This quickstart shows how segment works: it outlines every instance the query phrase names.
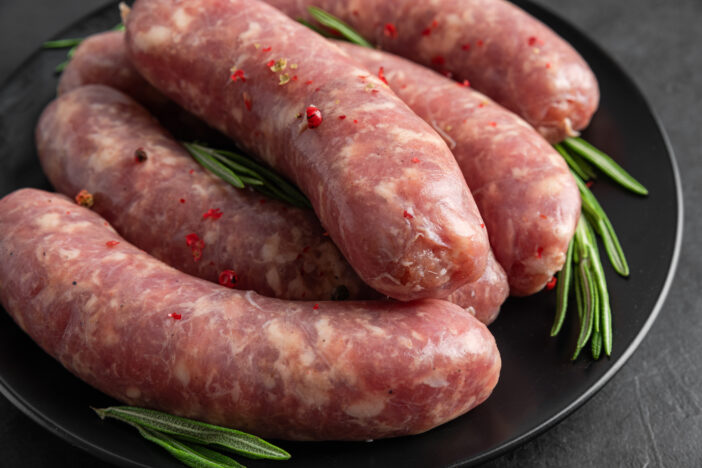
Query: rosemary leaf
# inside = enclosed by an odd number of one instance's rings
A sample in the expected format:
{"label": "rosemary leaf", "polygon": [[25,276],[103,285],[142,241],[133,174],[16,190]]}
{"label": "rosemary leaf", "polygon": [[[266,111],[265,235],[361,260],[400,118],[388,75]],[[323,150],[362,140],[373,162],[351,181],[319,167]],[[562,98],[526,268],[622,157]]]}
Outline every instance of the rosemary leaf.
{"label": "rosemary leaf", "polygon": [[614,268],[621,276],[628,277],[630,273],[629,266],[618,238],[609,219],[606,216],[599,221],[599,229],[605,248],[611,263]]}
{"label": "rosemary leaf", "polygon": [[307,9],[312,17],[322,25],[337,31],[348,41],[361,46],[369,48],[373,48],[374,47],[347,24],[341,20],[319,8],[311,6]]}
{"label": "rosemary leaf", "polygon": [[233,186],[240,189],[246,187],[238,175],[219,162],[211,156],[196,149],[192,148],[192,146],[188,144],[183,144],[190,153],[192,157],[204,167]]}
{"label": "rosemary leaf", "polygon": [[219,155],[215,154],[211,156],[216,159],[220,163],[234,172],[245,185],[258,186],[265,185],[265,182],[258,174],[252,173],[254,175],[243,175],[252,172],[230,160]]}
{"label": "rosemary leaf", "polygon": [[598,360],[600,358],[602,347],[602,335],[599,331],[594,331],[591,340],[591,352],[594,360]]}
{"label": "rosemary leaf", "polygon": [[599,303],[598,286],[591,270],[592,256],[597,255],[596,248],[593,244],[594,237],[590,233],[586,218],[581,216],[576,228],[574,237],[575,241],[575,251],[577,263],[577,284],[580,290],[576,297],[579,303],[580,329],[574,354],[572,359],[575,360],[584,346],[590,338],[593,328],[593,323]]}
{"label": "rosemary leaf", "polygon": [[618,238],[608,217],[592,193],[580,177],[573,173],[575,179],[581,194],[582,206],[583,211],[591,217],[596,231],[603,239],[605,249],[614,269],[621,275],[625,277],[629,275],[630,271],[626,258]]}
{"label": "rosemary leaf", "polygon": [[139,425],[149,429],[171,435],[180,439],[205,445],[212,445],[255,459],[285,460],[291,458],[287,452],[255,436],[239,431],[172,415],[153,410],[126,406],[94,409],[101,418],[110,417],[132,424]]}
{"label": "rosemary leaf", "polygon": [[[214,149],[195,143],[183,143],[186,148],[196,160],[206,168],[238,188],[242,188],[247,184],[259,192],[271,198],[279,200],[300,208],[312,208],[309,200],[292,184],[271,170],[247,157],[234,152]],[[241,183],[241,187],[227,179],[233,174]]]}
{"label": "rosemary leaf", "polygon": [[576,153],[572,153],[568,153],[572,159],[580,168],[587,176],[586,179],[597,179],[597,174],[594,168],[584,159],[580,155]]}
{"label": "rosemary leaf", "polygon": [[555,144],[554,147],[561,155],[563,157],[570,168],[573,171],[584,180],[588,180],[596,177],[596,175],[590,166],[584,161],[580,158],[576,159],[576,157],[570,153],[560,144]]}
{"label": "rosemary leaf", "polygon": [[578,174],[573,171],[571,171],[578,187],[581,196],[582,206],[582,210],[587,214],[593,217],[594,220],[598,220],[605,216],[607,216],[601,206],[583,180]]}
{"label": "rosemary leaf", "polygon": [[557,276],[557,300],[556,313],[550,335],[553,337],[559,333],[562,327],[566,315],[568,304],[568,297],[571,289],[572,279],[572,268],[574,244],[574,240],[571,240],[568,248],[565,262],[563,267]]}
{"label": "rosemary leaf", "polygon": [[65,48],[74,47],[80,44],[85,38],[71,38],[69,39],[61,39],[57,40],[47,41],[43,43],[43,48],[49,49],[58,48]]}
{"label": "rosemary leaf", "polygon": [[593,278],[597,286],[600,305],[598,309],[598,315],[595,319],[594,327],[597,332],[601,332],[601,339],[603,343],[606,356],[611,356],[612,342],[613,336],[612,332],[611,315],[611,308],[606,278],[597,247],[592,225],[586,219],[583,221],[590,241],[590,245],[591,261]]}
{"label": "rosemary leaf", "polygon": [[594,294],[594,286],[592,282],[591,274],[587,266],[587,259],[584,259],[578,266],[578,276],[580,279],[581,293],[580,297],[583,302],[581,309],[582,313],[580,319],[580,329],[577,340],[575,351],[571,359],[576,360],[582,349],[590,338],[592,332],[593,316],[593,311],[596,306],[596,297]]}
{"label": "rosemary leaf", "polygon": [[60,74],[66,67],[69,64],[70,60],[64,60],[66,61],[62,62],[55,67],[54,71],[56,74]]}
{"label": "rosemary leaf", "polygon": [[[143,426],[136,424],[132,424],[144,438],[162,447],[177,459],[186,465],[193,468],[246,468],[232,459],[216,452],[210,451],[205,452],[198,449],[194,449],[194,446],[179,441],[167,435]],[[211,454],[216,454],[216,457],[212,457]]]}
{"label": "rosemary leaf", "polygon": [[247,468],[235,460],[225,455],[198,444],[184,442],[180,442],[191,450],[212,461],[220,464],[225,467],[240,468]]}
{"label": "rosemary leaf", "polygon": [[297,18],[296,21],[312,30],[326,38],[333,38],[336,37],[320,28],[319,28],[308,21],[302,18]]}
{"label": "rosemary leaf", "polygon": [[618,164],[612,158],[583,139],[581,138],[567,138],[563,143],[568,149],[582,157],[594,165],[601,170],[613,180],[623,187],[639,195],[648,195],[648,190]]}
{"label": "rosemary leaf", "polygon": [[[253,170],[245,165],[240,164],[230,155],[235,155],[235,153],[219,151],[194,143],[190,145],[197,151],[204,153],[216,159],[225,164],[239,175],[243,175],[245,174],[262,181],[263,179]],[[225,152],[228,157],[224,156]]]}

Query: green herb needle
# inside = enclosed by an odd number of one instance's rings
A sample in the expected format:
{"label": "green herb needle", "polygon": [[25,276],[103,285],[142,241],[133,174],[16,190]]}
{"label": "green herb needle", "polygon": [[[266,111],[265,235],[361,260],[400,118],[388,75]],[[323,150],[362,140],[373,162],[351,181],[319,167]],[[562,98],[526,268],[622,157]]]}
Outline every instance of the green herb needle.
{"label": "green herb needle", "polygon": [[346,39],[350,42],[368,48],[373,48],[373,46],[352,28],[347,24],[338,18],[317,7],[310,6],[308,9],[309,14],[317,21],[324,26],[337,31]]}
{"label": "green herb needle", "polygon": [[116,419],[154,431],[172,436],[185,441],[205,445],[212,445],[220,449],[224,449],[254,459],[286,460],[290,458],[289,453],[255,436],[239,431],[209,424],[153,410],[126,406],[119,406],[93,410],[103,419],[107,417]]}

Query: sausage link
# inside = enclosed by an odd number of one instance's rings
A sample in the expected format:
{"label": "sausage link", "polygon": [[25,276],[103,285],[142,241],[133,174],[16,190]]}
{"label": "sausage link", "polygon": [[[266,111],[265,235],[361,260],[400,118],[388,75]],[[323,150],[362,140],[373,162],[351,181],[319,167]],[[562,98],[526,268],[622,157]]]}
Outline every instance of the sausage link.
{"label": "sausage link", "polygon": [[[462,285],[478,279],[485,268],[489,245],[477,207],[448,148],[438,135],[401,102],[378,78],[367,74],[334,45],[262,2],[239,0],[138,0],[126,20],[127,46],[131,62],[152,85],[291,179],[309,198],[322,224],[360,277],[374,289],[401,300],[425,297],[444,297]],[[423,161],[413,165],[414,157]]]}
{"label": "sausage link", "polygon": [[[138,104],[107,87],[87,86],[74,91],[65,86],[62,96],[43,115],[37,127],[37,144],[40,160],[52,185],[68,196],[74,196],[83,188],[96,195],[94,210],[107,219],[128,240],[173,267],[204,279],[217,282],[223,270],[234,269],[239,278],[236,288],[253,290],[261,294],[279,298],[316,300],[341,299],[372,299],[380,296],[360,280],[323,231],[313,213],[289,207],[246,191],[235,190],[219,179],[207,175],[175,141],[158,146],[158,151],[143,163],[135,164],[134,149],[151,147],[153,142],[169,141],[169,136],[155,124]],[[462,286],[449,296],[449,300],[472,312],[487,325],[495,319],[508,293],[506,274],[490,252],[485,272],[478,281]],[[105,33],[85,40],[94,56],[71,62],[66,70],[73,69],[72,75],[96,76],[92,65],[99,62],[107,82],[112,74],[107,64],[111,57],[119,57],[114,48],[125,51],[123,43],[114,43]],[[195,262],[184,239],[191,232],[209,240],[200,261]],[[203,221],[202,215],[212,207],[222,210],[222,217],[215,221]],[[147,83],[128,79],[128,91]],[[112,51],[102,57],[101,45]],[[153,213],[161,211],[163,216],[154,217]]]}
{"label": "sausage link", "polygon": [[496,257],[507,273],[512,295],[523,296],[538,292],[562,266],[579,217],[581,204],[578,188],[563,158],[527,123],[480,93],[418,65],[396,56],[346,43],[337,44],[372,72],[382,74],[390,86],[409,107],[444,135],[474,196],[487,227],[491,245]]}
{"label": "sausage link", "polygon": [[121,91],[133,98],[154,114],[162,125],[182,139],[188,141],[206,141],[210,144],[225,147],[231,146],[231,141],[219,132],[205,125],[202,121],[180,107],[148,83],[144,78],[139,75],[127,57],[124,42],[124,33],[120,31],[108,31],[90,36],[81,42],[61,75],[58,87],[58,94],[60,95],[78,87],[91,84],[102,84]]}
{"label": "sausage link", "polygon": [[[217,282],[222,271],[233,270],[238,276],[237,288],[254,291],[267,296],[289,299],[328,300],[333,297],[370,298],[375,293],[360,280],[322,229],[312,212],[287,205],[247,190],[236,190],[206,171],[137,103],[120,92],[101,85],[88,85],[65,93],[48,106],[40,118],[36,131],[37,149],[44,172],[57,190],[72,197],[84,189],[94,195],[94,209],[116,227],[123,236],[162,261],[192,275]],[[189,247],[187,239],[192,233],[205,243],[203,249],[192,236]],[[137,151],[147,159],[137,160]]]}
{"label": "sausage link", "polygon": [[251,292],[233,291],[174,270],[126,242],[96,214],[72,203],[66,197],[26,188],[0,199],[0,302],[24,331],[67,369],[91,385],[121,401],[244,430],[265,437],[304,440],[363,440],[419,433],[458,416],[485,400],[497,382],[501,361],[494,340],[486,327],[459,307],[439,299],[410,302],[293,302],[266,298]]}
{"label": "sausage link", "polygon": [[522,117],[551,142],[558,142],[586,127],[599,104],[599,89],[596,77],[577,51],[548,27],[519,8],[504,0],[436,0],[432,1],[398,0],[265,0],[294,18],[310,18],[305,8],[311,5],[319,6],[347,22],[361,34],[384,50],[398,54],[452,76],[459,81],[469,80],[475,88]]}

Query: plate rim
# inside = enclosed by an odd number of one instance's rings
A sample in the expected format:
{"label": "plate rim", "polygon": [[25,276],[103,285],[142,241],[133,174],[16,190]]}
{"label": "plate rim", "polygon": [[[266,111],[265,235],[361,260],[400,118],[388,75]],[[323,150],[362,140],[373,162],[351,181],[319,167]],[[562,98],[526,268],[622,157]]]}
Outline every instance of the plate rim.
{"label": "plate rim", "polygon": [[[639,347],[658,317],[666,301],[678,268],[682,245],[684,229],[684,201],[681,177],[674,149],[658,115],[636,81],[598,42],[568,20],[548,7],[530,0],[509,0],[520,7],[526,5],[559,21],[587,42],[603,58],[625,78],[627,86],[636,93],[650,115],[661,138],[669,160],[674,184],[676,209],[675,239],[666,277],[657,299],[650,313],[631,343],[604,374],[583,393],[557,412],[525,432],[503,442],[497,446],[480,454],[464,458],[445,466],[451,468],[477,465],[491,460],[512,450],[543,433],[560,422],[598,393],[624,366]],[[14,406],[40,426],[72,445],[93,455],[104,461],[126,467],[151,468],[151,467],[96,444],[67,430],[26,401],[11,388],[0,373],[0,393]],[[60,38],[65,36],[66,32],[90,18],[114,9],[119,0],[112,0],[109,4],[93,9],[72,22],[55,34],[52,38]],[[4,89],[26,66],[46,50],[40,46],[24,59],[0,84],[0,90]]]}

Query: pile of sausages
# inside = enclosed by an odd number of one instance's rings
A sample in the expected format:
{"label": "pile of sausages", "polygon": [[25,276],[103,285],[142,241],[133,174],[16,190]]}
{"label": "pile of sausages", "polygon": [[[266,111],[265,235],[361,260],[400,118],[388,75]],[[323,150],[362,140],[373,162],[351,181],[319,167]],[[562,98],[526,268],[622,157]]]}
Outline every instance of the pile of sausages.
{"label": "pile of sausages", "polygon": [[[37,125],[36,140],[42,168],[60,195],[25,188],[0,199],[0,301],[15,320],[40,346],[85,382],[124,402],[249,431],[260,436],[300,440],[364,440],[421,433],[456,417],[486,400],[497,383],[502,361],[488,328],[508,294],[520,296],[537,293],[561,267],[580,212],[580,197],[567,166],[549,144],[586,127],[599,100],[596,79],[577,53],[545,26],[504,0],[445,0],[430,2],[371,0],[221,0],[138,0],[126,15],[126,32],[103,33],[84,40],[60,80],[59,97],[46,108]],[[295,183],[311,201],[313,211],[293,207],[248,190],[236,190],[200,167],[172,135],[218,141],[227,138]],[[309,5],[319,6],[348,22],[381,49],[393,51],[439,72],[387,53],[328,40],[289,18],[305,17]]]}

